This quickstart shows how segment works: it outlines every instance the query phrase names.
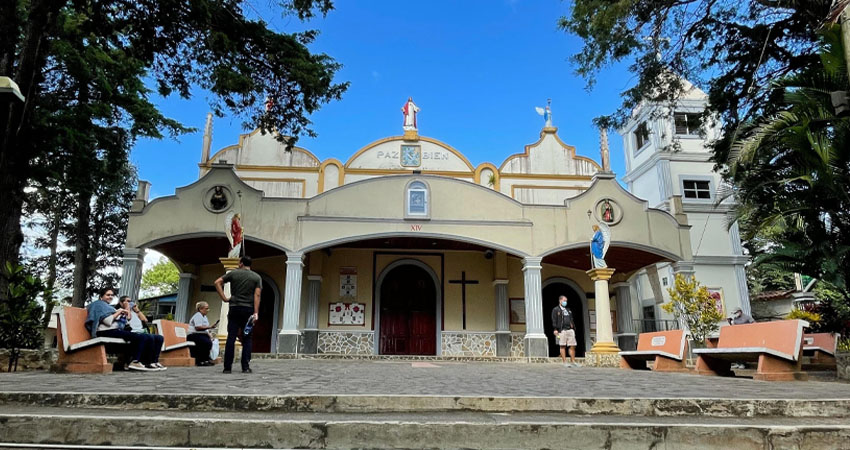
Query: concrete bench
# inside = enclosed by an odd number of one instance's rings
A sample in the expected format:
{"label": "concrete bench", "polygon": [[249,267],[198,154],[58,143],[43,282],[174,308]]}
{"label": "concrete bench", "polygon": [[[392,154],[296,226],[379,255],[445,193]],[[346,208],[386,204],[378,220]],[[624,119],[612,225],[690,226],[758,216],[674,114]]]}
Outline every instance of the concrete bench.
{"label": "concrete bench", "polygon": [[86,309],[65,306],[54,313],[57,317],[57,346],[59,351],[57,367],[59,371],[75,373],[110,373],[113,369],[112,364],[107,362],[106,345],[127,345],[125,340],[117,338],[101,337],[91,338],[91,333],[85,326],[87,315]]}
{"label": "concrete bench", "polygon": [[159,362],[166,366],[188,367],[194,365],[194,360],[191,356],[190,351],[190,347],[195,347],[195,342],[187,341],[188,329],[188,324],[162,319],[158,319],[153,322],[159,335],[163,336],[163,347],[160,355]]}
{"label": "concrete bench", "polygon": [[774,381],[807,380],[807,375],[801,371],[803,339],[803,328],[808,326],[808,322],[801,320],[783,320],[779,321],[725,326],[720,329],[717,348],[696,349],[692,352],[697,356],[696,372],[701,375],[715,375],[730,376],[735,374],[731,371],[731,363],[757,362],[757,371],[753,378],[757,380]]}
{"label": "concrete bench", "polygon": [[803,335],[803,355],[812,357],[809,364],[805,364],[807,369],[834,369],[836,366],[835,354],[839,338],[839,334],[827,333],[812,333]]}
{"label": "concrete bench", "polygon": [[686,336],[683,330],[672,330],[659,332],[641,333],[638,338],[637,351],[629,351],[619,352],[620,358],[620,368],[627,369],[648,370],[647,361],[654,361],[653,370],[663,372],[687,372],[686,362],[687,346]]}

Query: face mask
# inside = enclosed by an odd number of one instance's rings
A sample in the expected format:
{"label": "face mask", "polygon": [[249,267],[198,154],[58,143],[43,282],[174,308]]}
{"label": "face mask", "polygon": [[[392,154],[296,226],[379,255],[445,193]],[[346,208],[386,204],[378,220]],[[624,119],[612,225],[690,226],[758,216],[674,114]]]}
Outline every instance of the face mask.
{"label": "face mask", "polygon": [[565,307],[567,306],[567,302],[566,301],[562,301],[561,304],[561,306]]}

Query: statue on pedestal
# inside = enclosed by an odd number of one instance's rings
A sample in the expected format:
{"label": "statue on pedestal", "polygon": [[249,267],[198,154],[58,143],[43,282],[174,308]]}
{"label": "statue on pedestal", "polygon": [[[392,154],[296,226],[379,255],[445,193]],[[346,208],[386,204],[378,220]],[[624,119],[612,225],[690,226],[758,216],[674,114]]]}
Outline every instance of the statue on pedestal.
{"label": "statue on pedestal", "polygon": [[228,253],[228,258],[239,258],[241,255],[243,239],[243,228],[241,224],[241,216],[237,213],[231,212],[226,216],[225,223],[226,234],[231,245],[231,249]]}
{"label": "statue on pedestal", "polygon": [[407,101],[401,109],[404,117],[403,124],[403,129],[407,131],[413,131],[417,130],[417,120],[416,115],[421,109],[415,105],[416,104],[412,101],[412,97],[409,97]]}
{"label": "statue on pedestal", "polygon": [[544,117],[544,127],[549,128],[553,127],[552,122],[552,115],[550,106],[551,104],[551,99],[547,99],[547,105],[545,108],[539,107],[535,108],[538,114]]}
{"label": "statue on pedestal", "polygon": [[607,265],[604,259],[610,245],[610,228],[606,223],[602,222],[598,224],[594,224],[592,228],[594,233],[590,246],[592,268],[606,268]]}

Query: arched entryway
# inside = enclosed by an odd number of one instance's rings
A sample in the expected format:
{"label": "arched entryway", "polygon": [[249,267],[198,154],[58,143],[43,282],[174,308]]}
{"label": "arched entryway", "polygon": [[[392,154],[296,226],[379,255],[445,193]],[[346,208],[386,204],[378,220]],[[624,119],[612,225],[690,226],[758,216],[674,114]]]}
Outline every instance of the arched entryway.
{"label": "arched entryway", "polygon": [[253,328],[252,353],[270,353],[275,351],[278,310],[280,299],[278,288],[272,279],[263,273],[258,272],[262,279],[262,286],[260,307],[258,315],[259,319]]}
{"label": "arched entryway", "polygon": [[390,264],[382,273],[376,283],[376,349],[379,354],[392,355],[437,355],[439,346],[440,312],[439,292],[436,275],[426,264],[416,260],[401,260]]}
{"label": "arched entryway", "polygon": [[559,347],[553,333],[551,317],[551,312],[558,304],[558,298],[564,294],[568,300],[568,306],[573,316],[576,327],[576,357],[583,357],[587,348],[587,302],[586,297],[575,283],[565,278],[548,279],[543,285],[542,299],[544,318],[544,331],[549,341],[549,357],[559,356]]}

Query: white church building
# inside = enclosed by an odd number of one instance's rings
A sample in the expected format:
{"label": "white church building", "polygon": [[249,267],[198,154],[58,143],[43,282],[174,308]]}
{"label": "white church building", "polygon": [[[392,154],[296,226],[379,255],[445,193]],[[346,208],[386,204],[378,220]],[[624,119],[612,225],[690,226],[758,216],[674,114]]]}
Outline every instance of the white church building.
{"label": "white church building", "polygon": [[[610,170],[607,139],[603,133],[599,162],[577,154],[575,148],[561,139],[549,110],[536,142],[519,148],[502,162],[474,164],[448,143],[421,135],[414,118],[419,109],[409,100],[402,135],[379,138],[336,158],[320,160],[304,147],[288,150],[272,136],[255,131],[212,153],[210,120],[207,124],[198,180],[168,196],[149,200],[150,184],[141,182],[130,216],[120,293],[136,296],[145,252],[149,249],[164,253],[181,271],[175,319],[188,320],[197,301],[210,302],[210,322],[220,318],[225,329],[227,307],[216,294],[212,281],[237,264],[230,253],[236,212],[244,228],[243,247],[263,280],[260,318],[254,329],[253,350],[258,353],[437,356],[471,358],[555,356],[557,352],[549,317],[560,295],[565,295],[577,321],[578,354],[594,364],[617,364],[616,351],[634,348],[636,332],[668,326],[659,307],[675,273],[694,275],[714,292],[725,315],[737,307],[749,310],[738,229],[725,225],[726,203],[715,207],[715,193],[719,180],[690,116],[703,108],[705,95],[695,89],[668,117],[650,120],[649,109],[638,109],[623,130],[627,167],[623,186]],[[593,224],[608,230],[604,267],[592,267],[589,248]],[[673,138],[681,142],[680,152],[667,149]]]}

